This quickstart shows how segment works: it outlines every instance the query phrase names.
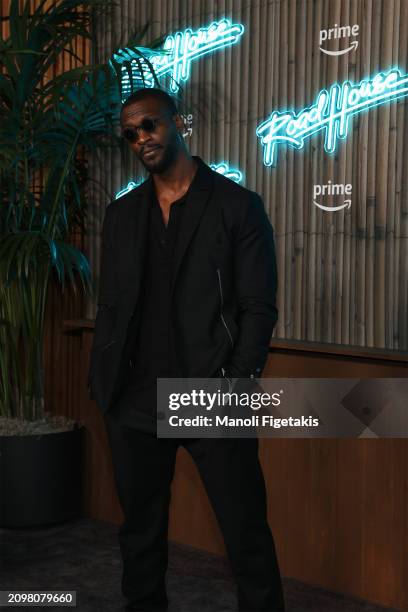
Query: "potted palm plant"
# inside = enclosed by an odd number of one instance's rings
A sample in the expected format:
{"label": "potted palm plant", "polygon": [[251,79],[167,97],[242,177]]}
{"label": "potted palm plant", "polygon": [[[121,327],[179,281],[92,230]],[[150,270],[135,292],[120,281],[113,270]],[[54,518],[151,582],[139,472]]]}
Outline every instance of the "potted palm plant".
{"label": "potted palm plant", "polygon": [[66,55],[75,56],[73,43],[78,37],[90,39],[91,24],[96,11],[110,10],[109,0],[57,0],[53,3],[42,1],[35,10],[31,1],[11,0],[8,21],[9,36],[0,39],[0,381],[0,527],[47,524],[71,518],[80,512],[82,427],[62,415],[52,416],[45,403],[43,362],[44,316],[50,282],[54,276],[62,287],[68,282],[86,292],[92,292],[91,275],[87,259],[72,241],[73,232],[86,213],[86,174],[83,160],[101,147],[118,146],[119,140],[115,133],[115,111],[121,99],[120,75],[124,66],[114,71],[111,65],[80,65],[65,71],[55,69]]}

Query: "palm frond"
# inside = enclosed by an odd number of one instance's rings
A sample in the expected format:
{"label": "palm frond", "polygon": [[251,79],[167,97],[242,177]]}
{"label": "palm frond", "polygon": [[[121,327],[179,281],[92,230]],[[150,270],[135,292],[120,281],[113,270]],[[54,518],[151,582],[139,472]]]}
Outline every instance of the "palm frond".
{"label": "palm frond", "polygon": [[[44,316],[50,277],[54,273],[62,289],[68,284],[92,295],[93,285],[87,257],[70,241],[75,230],[84,226],[86,219],[87,195],[85,184],[88,180],[86,164],[82,159],[106,148],[121,145],[117,132],[118,112],[121,101],[122,67],[131,71],[132,67],[122,63],[112,70],[113,64],[85,65],[76,54],[74,42],[77,38],[89,39],[93,36],[90,27],[93,17],[110,11],[114,3],[110,0],[42,0],[35,9],[30,0],[10,0],[9,36],[0,40],[0,413],[31,418],[41,415],[44,405],[42,346],[44,334]],[[139,46],[134,55],[144,82],[151,80],[158,84],[150,58],[161,50]],[[78,66],[54,75],[54,67],[64,55],[77,59]],[[141,43],[148,29],[147,25],[138,32],[134,32],[128,44]],[[130,73],[132,88],[138,84]]]}

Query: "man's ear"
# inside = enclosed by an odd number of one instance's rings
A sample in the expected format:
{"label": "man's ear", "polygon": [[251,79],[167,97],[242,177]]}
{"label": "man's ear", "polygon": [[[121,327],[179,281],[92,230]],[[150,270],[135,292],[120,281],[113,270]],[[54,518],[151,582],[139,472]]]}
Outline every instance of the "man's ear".
{"label": "man's ear", "polygon": [[184,131],[184,127],[185,127],[184,121],[180,114],[176,114],[174,117],[174,120],[178,131],[180,132]]}

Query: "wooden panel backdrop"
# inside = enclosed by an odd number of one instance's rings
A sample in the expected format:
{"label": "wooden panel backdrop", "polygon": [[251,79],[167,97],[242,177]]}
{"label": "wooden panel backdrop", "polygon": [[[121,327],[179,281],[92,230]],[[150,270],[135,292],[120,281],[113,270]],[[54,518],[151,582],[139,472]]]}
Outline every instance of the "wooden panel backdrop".
{"label": "wooden panel backdrop", "polygon": [[[218,98],[217,139],[227,148],[215,149],[206,132],[193,134],[192,145],[207,161],[231,149],[230,162],[242,167],[247,157],[258,162],[247,167],[246,183],[264,193],[265,198],[277,231],[281,279],[279,336],[337,340],[402,349],[401,338],[406,338],[406,207],[407,147],[404,103],[370,112],[355,123],[353,133],[334,159],[321,154],[321,143],[315,140],[309,153],[280,152],[279,171],[264,171],[259,162],[259,152],[243,126],[249,121],[252,129],[267,109],[257,97],[257,90],[268,96],[268,109],[289,101],[301,106],[324,84],[328,61],[312,49],[311,32],[316,33],[320,23],[359,20],[366,42],[362,54],[349,63],[350,74],[361,73],[361,61],[374,72],[383,53],[393,62],[406,48],[407,1],[368,2],[262,2],[217,4],[219,13],[250,24],[252,42],[234,50],[238,58],[233,65],[230,57],[209,59],[192,73],[203,70],[208,81],[201,81],[201,95],[209,94],[206,85],[217,67],[217,92],[222,91],[222,80],[234,88],[234,99]],[[283,574],[408,611],[408,445],[406,440],[261,440],[260,453],[267,485],[270,523],[274,533]],[[52,413],[69,415],[86,425],[86,450],[84,470],[84,513],[90,517],[119,523],[122,518],[114,487],[110,455],[103,423],[97,407],[88,399],[85,383],[93,323],[84,319],[85,305],[82,296],[74,296],[69,289],[62,296],[56,285],[52,285],[47,309],[46,362],[46,402]],[[275,341],[265,372],[267,376],[378,377],[407,375],[407,361],[395,353],[362,351]],[[183,450],[179,455],[174,483],[170,532],[170,538],[223,554],[222,540],[195,468]],[[310,208],[309,194],[312,177],[330,177],[335,161],[341,176],[360,175],[358,198],[353,199],[352,216],[327,217]],[[211,2],[180,3],[180,7],[196,11],[183,21],[176,2],[159,3],[142,1],[129,5],[129,16],[144,22],[151,10],[157,21],[155,29],[205,23],[216,17]],[[111,181],[112,193],[127,177],[123,168],[120,181],[107,160],[100,169]],[[248,76],[248,52],[253,66],[259,66],[250,81],[254,96],[242,95],[241,89]],[[264,78],[268,70],[279,76],[279,88]],[[90,246],[95,258],[99,241],[94,238]],[[258,58],[258,49],[268,47],[268,56]],[[1,1],[2,15],[7,14],[8,2]],[[84,247],[82,235],[72,239]],[[339,71],[345,70],[345,59],[339,61]],[[98,202],[100,220],[105,202]],[[391,46],[391,33],[400,32]],[[382,308],[386,316],[376,318]],[[386,152],[397,150],[393,158]],[[86,54],[84,45],[77,52]]]}

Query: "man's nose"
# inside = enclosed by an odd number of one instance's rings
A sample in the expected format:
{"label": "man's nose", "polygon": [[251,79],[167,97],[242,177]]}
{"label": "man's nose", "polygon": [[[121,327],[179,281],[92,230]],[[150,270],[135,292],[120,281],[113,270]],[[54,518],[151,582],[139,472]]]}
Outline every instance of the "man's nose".
{"label": "man's nose", "polygon": [[138,136],[137,143],[140,145],[142,145],[149,140],[151,136],[150,132],[143,130],[142,126],[141,128],[140,126],[138,129]]}

